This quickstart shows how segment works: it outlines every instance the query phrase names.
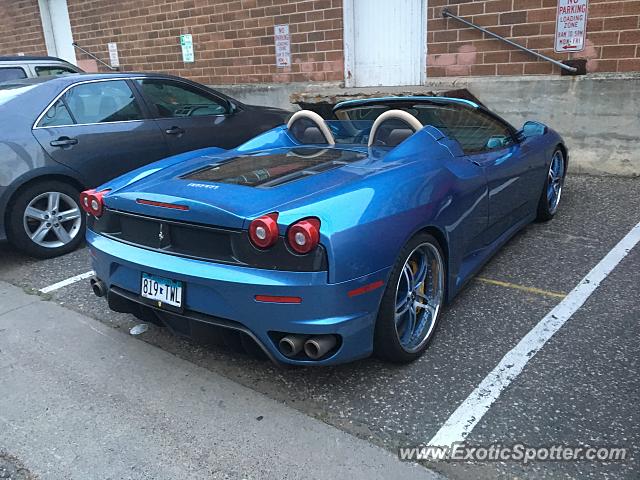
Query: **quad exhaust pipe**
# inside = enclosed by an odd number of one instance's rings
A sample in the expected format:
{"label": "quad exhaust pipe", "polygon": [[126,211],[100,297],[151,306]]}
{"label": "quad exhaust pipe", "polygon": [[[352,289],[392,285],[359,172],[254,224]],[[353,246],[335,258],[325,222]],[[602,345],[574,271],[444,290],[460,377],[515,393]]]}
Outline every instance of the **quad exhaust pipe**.
{"label": "quad exhaust pipe", "polygon": [[94,294],[98,297],[102,297],[106,295],[107,291],[106,285],[98,278],[94,276],[90,278],[90,285]]}
{"label": "quad exhaust pipe", "polygon": [[313,360],[317,360],[321,358],[335,346],[337,342],[336,335],[319,335],[309,338],[304,344],[304,350],[306,355]]}

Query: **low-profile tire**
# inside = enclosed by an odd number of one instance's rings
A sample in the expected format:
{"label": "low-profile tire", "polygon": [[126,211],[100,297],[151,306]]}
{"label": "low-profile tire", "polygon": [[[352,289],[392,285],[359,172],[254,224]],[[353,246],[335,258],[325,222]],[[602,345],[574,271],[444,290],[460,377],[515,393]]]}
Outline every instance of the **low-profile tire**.
{"label": "low-profile tire", "polygon": [[443,252],[437,240],[427,233],[420,233],[413,237],[403,248],[394,265],[382,299],[375,326],[374,341],[374,354],[380,358],[397,363],[408,363],[420,357],[434,337],[444,304],[447,275]]}
{"label": "low-profile tire", "polygon": [[556,214],[559,204],[566,176],[566,157],[561,149],[557,147],[552,156],[542,192],[538,203],[536,220],[540,222],[551,220]]}
{"label": "low-profile tire", "polygon": [[79,205],[79,193],[78,189],[67,183],[57,180],[44,180],[30,185],[19,191],[10,203],[7,215],[7,231],[10,242],[17,248],[32,256],[43,258],[55,257],[75,250],[83,240],[85,227],[85,216]]}

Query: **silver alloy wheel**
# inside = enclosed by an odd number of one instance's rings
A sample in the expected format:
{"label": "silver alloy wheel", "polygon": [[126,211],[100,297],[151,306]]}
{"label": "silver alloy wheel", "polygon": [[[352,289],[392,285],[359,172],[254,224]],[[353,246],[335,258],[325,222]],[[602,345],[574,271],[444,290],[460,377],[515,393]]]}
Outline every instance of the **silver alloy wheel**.
{"label": "silver alloy wheel", "polygon": [[23,224],[28,237],[37,245],[47,248],[56,248],[61,247],[69,243],[79,234],[82,222],[80,207],[76,201],[69,196],[61,192],[46,192],[39,195],[29,202],[23,214]]}
{"label": "silver alloy wheel", "polygon": [[395,316],[395,327],[397,336],[401,346],[407,353],[413,353],[421,349],[431,336],[443,302],[444,294],[444,266],[442,257],[438,249],[432,243],[426,242],[416,247],[407,258],[403,267],[396,287]]}
{"label": "silver alloy wheel", "polygon": [[565,164],[564,157],[561,151],[557,150],[553,155],[549,169],[548,175],[547,198],[549,210],[549,213],[553,215],[557,209],[560,201],[565,175]]}

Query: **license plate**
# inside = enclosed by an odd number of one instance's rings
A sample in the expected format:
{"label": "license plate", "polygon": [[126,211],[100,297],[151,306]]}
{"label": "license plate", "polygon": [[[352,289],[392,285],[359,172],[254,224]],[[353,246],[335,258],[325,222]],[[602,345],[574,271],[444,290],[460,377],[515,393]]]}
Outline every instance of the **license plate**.
{"label": "license plate", "polygon": [[154,302],[159,308],[168,305],[178,308],[182,308],[183,298],[183,282],[144,273],[142,273],[141,286],[141,296]]}

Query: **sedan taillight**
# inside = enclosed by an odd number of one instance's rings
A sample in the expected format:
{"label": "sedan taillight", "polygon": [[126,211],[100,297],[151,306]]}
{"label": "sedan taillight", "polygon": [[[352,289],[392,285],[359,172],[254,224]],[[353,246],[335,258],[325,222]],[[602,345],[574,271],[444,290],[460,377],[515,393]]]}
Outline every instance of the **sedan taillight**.
{"label": "sedan taillight", "polygon": [[97,192],[93,189],[84,191],[80,195],[80,203],[83,210],[87,213],[92,215],[96,217],[100,217],[103,213],[104,205],[103,196],[111,190],[108,189]]}
{"label": "sedan taillight", "polygon": [[319,235],[320,221],[316,218],[309,218],[300,220],[290,226],[288,232],[287,237],[289,245],[297,254],[306,254],[313,250],[319,244]]}
{"label": "sedan taillight", "polygon": [[277,223],[278,213],[269,213],[271,214],[264,215],[252,221],[249,227],[249,236],[252,244],[261,249],[265,249],[269,248],[275,244],[279,236],[278,226]]}

